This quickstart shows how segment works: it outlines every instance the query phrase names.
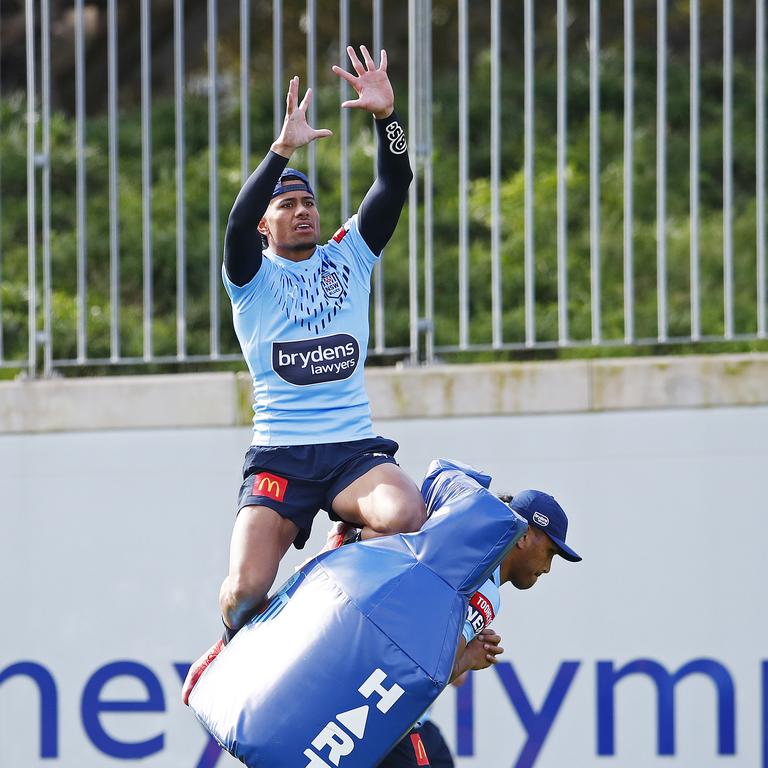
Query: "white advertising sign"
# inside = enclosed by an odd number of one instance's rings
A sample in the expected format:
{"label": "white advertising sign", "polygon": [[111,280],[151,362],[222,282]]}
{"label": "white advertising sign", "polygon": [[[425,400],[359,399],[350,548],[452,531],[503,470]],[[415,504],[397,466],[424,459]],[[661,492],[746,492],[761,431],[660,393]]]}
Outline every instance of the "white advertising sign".
{"label": "white advertising sign", "polygon": [[[632,768],[728,766],[768,768],[768,625],[765,616],[766,471],[768,467],[768,408],[746,408],[381,422],[382,433],[401,442],[400,463],[417,481],[433,457],[449,455],[489,471],[499,492],[538,488],[555,494],[570,516],[568,541],[585,559],[576,564],[559,559],[534,588],[521,592],[505,584],[495,624],[505,648],[500,665],[443,694],[432,710],[462,768],[543,768],[610,766]],[[0,767],[101,768],[139,763],[147,768],[222,768],[236,763],[209,740],[179,697],[186,667],[221,634],[216,597],[224,574],[242,457],[249,441],[248,429],[214,428],[0,436],[2,630],[0,634]],[[288,555],[278,578],[284,578],[323,541],[328,523],[321,514],[306,550]]]}

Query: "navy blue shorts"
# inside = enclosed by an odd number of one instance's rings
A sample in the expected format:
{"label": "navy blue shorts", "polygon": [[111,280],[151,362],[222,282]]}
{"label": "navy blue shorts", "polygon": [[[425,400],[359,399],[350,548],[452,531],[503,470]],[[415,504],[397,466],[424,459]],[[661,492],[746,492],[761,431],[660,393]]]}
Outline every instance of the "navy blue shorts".
{"label": "navy blue shorts", "polygon": [[295,446],[251,446],[246,454],[243,469],[243,482],[239,491],[238,511],[246,506],[256,505],[269,507],[293,522],[300,528],[293,545],[298,549],[303,548],[310,534],[313,520],[320,508],[326,510],[332,520],[341,520],[332,512],[332,500],[344,489],[375,466],[386,463],[397,464],[394,455],[400,446],[394,441],[381,437],[337,443]]}
{"label": "navy blue shorts", "polygon": [[416,768],[420,766],[431,766],[431,768],[454,768],[454,762],[448,747],[436,725],[429,720],[420,726],[413,728],[378,765],[378,768]]}

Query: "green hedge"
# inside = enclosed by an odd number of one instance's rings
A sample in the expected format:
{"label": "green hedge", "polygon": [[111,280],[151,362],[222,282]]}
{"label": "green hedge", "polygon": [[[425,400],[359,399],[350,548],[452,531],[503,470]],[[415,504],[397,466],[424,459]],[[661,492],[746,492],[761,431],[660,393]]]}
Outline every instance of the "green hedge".
{"label": "green hedge", "polygon": [[[0,100],[0,290],[5,360],[26,356],[27,282],[26,106],[19,96]],[[434,83],[434,225],[435,327],[437,345],[456,344],[458,337],[458,125],[456,83],[451,76]],[[601,63],[601,212],[602,337],[623,339],[623,61],[608,49]],[[636,64],[633,270],[636,338],[657,336],[655,59],[640,56]],[[588,64],[585,53],[573,56],[568,73],[568,313],[571,338],[587,341],[592,335],[590,309]],[[523,73],[507,66],[502,77],[501,269],[503,278],[503,331],[506,342],[525,339],[524,282]],[[174,355],[176,350],[176,197],[173,103],[155,102],[152,117],[152,341],[155,355]],[[209,159],[207,98],[188,94],[185,105],[187,353],[206,354],[209,348]],[[688,61],[672,59],[669,63],[667,226],[669,335],[685,337],[690,333],[688,139]],[[51,127],[53,333],[55,358],[76,356],[77,291],[76,274],[75,123],[69,116],[54,114]],[[756,328],[756,241],[754,68],[739,59],[735,73],[733,238],[734,242],[735,332],[752,335]],[[700,234],[702,334],[718,336],[723,334],[721,70],[708,64],[702,71]],[[535,227],[536,330],[539,340],[557,340],[556,167],[556,82],[554,68],[538,69],[536,82]],[[489,55],[476,58],[471,78],[470,303],[472,343],[484,344],[491,340]],[[120,333],[122,356],[141,356],[143,304],[141,151],[140,113],[124,108],[119,119]],[[89,357],[110,356],[108,126],[105,117],[95,116],[86,124],[87,216],[87,325]],[[336,136],[318,143],[318,193],[324,237],[333,233],[340,220],[338,89],[330,86],[318,89],[318,125],[332,128]],[[406,211],[385,257],[386,346],[408,346],[408,223]],[[240,185],[239,113],[235,98],[220,99],[218,162],[220,242],[223,238],[227,213]],[[351,200],[354,209],[371,181],[375,139],[366,115],[351,114]],[[257,84],[252,93],[251,123],[254,166],[272,139],[271,91]],[[219,287],[222,352],[237,352],[226,296]],[[459,357],[493,359],[511,355],[488,354]],[[396,87],[403,113],[406,88]],[[301,166],[307,161],[304,150],[294,161]],[[543,353],[573,355],[572,349]],[[737,348],[765,347],[756,341]]]}

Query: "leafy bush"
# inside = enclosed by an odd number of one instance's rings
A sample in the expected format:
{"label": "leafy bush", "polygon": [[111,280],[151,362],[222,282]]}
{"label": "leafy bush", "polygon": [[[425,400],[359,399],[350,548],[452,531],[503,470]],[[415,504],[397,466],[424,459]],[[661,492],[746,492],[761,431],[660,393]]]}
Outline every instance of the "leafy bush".
{"label": "leafy bush", "polygon": [[[109,124],[103,115],[87,120],[83,161],[86,175],[85,238],[79,243],[77,225],[75,121],[56,113],[51,124],[51,255],[53,355],[59,360],[77,357],[77,327],[83,310],[89,359],[110,358],[112,322],[117,322],[121,356],[139,358],[146,352],[143,319],[151,311],[150,338],[154,356],[174,356],[177,351],[177,200],[173,102],[159,100],[153,105],[150,226],[151,270],[144,271],[141,115],[125,107],[119,117],[118,209],[119,269],[112,275],[110,257]],[[601,60],[600,263],[600,328],[592,329],[589,194],[589,72],[585,52],[574,52],[569,70],[567,276],[569,339],[587,344],[597,331],[604,340],[624,339],[624,273],[623,62],[610,48]],[[187,355],[207,355],[211,348],[209,286],[216,286],[221,353],[237,355],[228,302],[218,279],[219,255],[210,255],[208,107],[206,97],[189,93],[185,100],[184,226]],[[14,95],[0,100],[0,293],[4,360],[24,360],[27,348],[27,221],[26,104]],[[434,331],[438,347],[458,344],[458,118],[455,80],[447,76],[434,82],[433,145]],[[523,343],[526,338],[524,246],[523,72],[506,62],[503,74],[500,220],[501,319],[504,342]],[[655,339],[657,331],[655,64],[641,55],[636,64],[636,106],[634,131],[633,284],[635,339]],[[688,59],[672,57],[669,63],[667,229],[668,336],[687,337],[690,333],[690,271]],[[469,310],[472,344],[489,345],[492,339],[490,133],[490,57],[486,51],[473,61],[471,99]],[[535,226],[535,339],[556,342],[558,338],[558,297],[555,72],[552,66],[537,70],[534,198]],[[702,71],[700,206],[701,334],[716,337],[724,335],[721,69],[707,64]],[[734,102],[734,279],[735,333],[755,334],[756,241],[754,68],[740,59],[735,67],[738,97]],[[341,222],[338,87],[321,86],[316,94],[320,125],[334,129],[335,137],[317,143],[318,195],[325,237]],[[406,210],[384,260],[386,346],[407,347],[409,343],[408,214]],[[220,99],[216,222],[219,251],[230,206],[241,184],[238,105],[224,93]],[[350,115],[350,200],[353,211],[370,183],[376,142],[366,115]],[[252,165],[272,141],[271,92],[260,82],[253,87],[251,109]],[[38,242],[38,327],[43,327],[42,248]],[[116,278],[120,297],[119,318],[111,315],[110,290]],[[85,293],[78,294],[78,250],[84,254]],[[306,168],[306,149],[291,162]],[[399,104],[405,104],[406,87],[398,84]],[[573,350],[560,349],[541,354],[573,355]],[[477,357],[499,359],[510,355],[496,352]],[[421,247],[418,266],[421,281],[424,253]],[[420,186],[420,223],[425,204]]]}

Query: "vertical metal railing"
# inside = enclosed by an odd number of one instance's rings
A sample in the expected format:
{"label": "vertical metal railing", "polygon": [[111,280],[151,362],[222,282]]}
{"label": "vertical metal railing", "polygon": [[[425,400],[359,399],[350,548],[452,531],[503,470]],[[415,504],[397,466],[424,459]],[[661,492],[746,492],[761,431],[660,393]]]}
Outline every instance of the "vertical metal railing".
{"label": "vertical metal railing", "polygon": [[699,269],[700,258],[699,247],[699,233],[700,229],[699,216],[700,185],[699,178],[700,161],[699,157],[700,123],[700,84],[699,80],[700,60],[700,37],[699,0],[690,0],[690,80],[689,177],[690,255],[690,290],[691,338],[697,342],[701,337],[701,328],[699,284],[700,280]]}
{"label": "vertical metal railing", "polygon": [[600,0],[590,0],[589,86],[589,137],[590,149],[589,153],[590,219],[590,294],[591,316],[591,341],[594,346],[602,341],[601,292],[601,253],[600,136]]}
{"label": "vertical metal railing", "polygon": [[76,227],[77,249],[76,261],[77,277],[77,334],[77,359],[81,364],[87,357],[87,310],[88,304],[87,267],[87,225],[85,170],[85,60],[84,5],[83,0],[75,0],[75,147],[76,169]]}
{"label": "vertical metal railing", "polygon": [[459,209],[458,278],[458,345],[461,350],[469,349],[470,306],[469,297],[470,281],[469,258],[469,147],[470,136],[469,127],[469,59],[468,24],[468,0],[458,0],[458,81],[459,177],[458,181]]}
{"label": "vertical metal railing", "polygon": [[418,202],[419,158],[417,110],[418,106],[417,91],[419,80],[419,72],[418,68],[421,63],[418,53],[419,38],[418,29],[420,17],[417,10],[418,0],[409,0],[408,7],[408,109],[409,121],[408,140],[414,177],[409,190],[409,229],[408,233],[409,251],[408,261],[409,319],[409,363],[417,363],[419,358],[419,308],[418,285]]}
{"label": "vertical metal railing", "polygon": [[656,151],[656,197],[657,283],[657,332],[660,341],[665,342],[668,336],[667,281],[666,219],[667,147],[666,137],[667,129],[667,72],[666,68],[667,58],[667,25],[666,0],[658,0],[657,9],[657,108],[656,131],[657,142]]}
{"label": "vertical metal railing", "polygon": [[759,338],[765,338],[767,334],[766,279],[766,156],[766,57],[765,53],[766,39],[766,17],[765,0],[758,0],[756,15],[756,184],[756,198],[757,204],[756,229],[757,323],[757,333]]}
{"label": "vertical metal railing", "polygon": [[143,315],[143,359],[149,362],[153,356],[153,280],[152,250],[153,241],[152,204],[152,136],[151,113],[152,84],[151,80],[152,60],[150,36],[151,32],[151,12],[149,0],[141,0],[140,7],[141,71],[141,148],[142,224]]}
{"label": "vertical metal railing", "polygon": [[218,45],[217,0],[208,0],[208,33],[207,37],[208,59],[208,134],[210,166],[209,170],[209,268],[210,334],[210,354],[212,359],[217,359],[220,354],[220,326],[219,303],[220,272],[219,207],[219,161],[218,154],[219,134],[218,111]]}
{"label": "vertical metal railing", "polygon": [[[241,156],[241,177],[242,183],[248,178],[250,171],[251,134],[250,129],[250,36],[251,14],[249,0],[240,0],[240,134]],[[308,0],[308,16],[310,12],[309,7],[312,1],[312,14],[309,27],[313,30],[314,20],[314,0]],[[311,64],[314,60],[315,56],[314,47],[310,49],[308,45],[308,59]]]}
{"label": "vertical metal railing", "polygon": [[535,119],[534,84],[535,80],[534,61],[534,0],[524,0],[524,28],[525,32],[524,55],[524,137],[524,166],[525,189],[524,198],[525,239],[524,252],[525,298],[525,346],[530,347],[534,346],[536,338],[535,317],[535,283],[534,194],[535,178],[534,174],[535,128]]}
{"label": "vertical metal railing", "polygon": [[[176,289],[177,293],[176,320],[176,348],[179,359],[184,360],[187,356],[186,334],[187,326],[186,234],[185,178],[185,150],[186,146],[184,97],[185,91],[185,68],[184,5],[183,0],[174,0],[174,133],[175,141],[176,225]],[[247,159],[248,136],[246,131],[241,137],[244,157]],[[242,174],[246,175],[247,169],[243,166]],[[247,112],[247,103],[242,109]]]}
{"label": "vertical metal railing", "polygon": [[[384,352],[386,345],[385,328],[385,305],[383,261],[380,257],[374,268],[373,283],[374,317],[373,338],[373,349],[375,353],[380,355]],[[380,54],[383,47],[383,0],[372,0],[372,12],[373,56],[375,61],[380,65]],[[377,165],[375,157],[373,161],[374,169]]]}
{"label": "vertical metal railing", "polygon": [[424,105],[432,105],[432,79],[429,74],[432,68],[431,0],[424,2],[420,47],[423,59],[421,69],[424,74],[422,78],[419,119],[421,127],[421,135],[420,139],[423,169],[423,197],[424,201],[423,220],[424,255],[424,294],[423,303],[424,359],[426,363],[433,363],[435,350],[434,337],[435,314],[434,309],[434,219],[433,211],[434,195],[432,110]]}
{"label": "vertical metal railing", "polygon": [[43,347],[43,375],[50,376],[53,371],[52,327],[52,280],[51,227],[51,112],[50,108],[51,92],[50,84],[51,70],[50,27],[50,9],[48,0],[41,0],[41,25],[40,29],[41,49],[41,122],[42,134],[41,138],[42,148],[38,164],[42,169],[41,180],[42,254],[43,288],[43,327],[41,340]]}
{"label": "vertical metal railing", "polygon": [[634,4],[632,0],[624,0],[624,177],[623,181],[624,205],[623,230],[624,264],[624,340],[629,345],[634,339],[634,247],[633,241],[634,215],[634,98]]}
{"label": "vertical metal railing", "polygon": [[[312,89],[313,95],[317,92],[316,58],[316,7],[315,0],[307,0],[306,6],[307,22],[307,46],[306,50],[307,68],[307,87]],[[308,176],[313,190],[317,185],[317,145],[313,141],[308,147]],[[311,100],[309,108],[309,123],[315,128],[317,124],[317,104],[316,97]]]}
{"label": "vertical metal railing", "polygon": [[501,235],[500,187],[501,183],[501,6],[500,0],[491,0],[491,49],[490,138],[491,159],[490,176],[491,198],[491,215],[490,219],[491,241],[492,317],[492,345],[496,348],[501,347],[503,341],[502,334],[502,308]]}
{"label": "vertical metal railing", "polygon": [[734,337],[733,277],[734,270],[733,237],[733,41],[731,0],[724,0],[723,5],[723,255],[724,335],[728,340]]}
{"label": "vertical metal railing", "polygon": [[37,195],[35,170],[37,111],[36,84],[35,27],[35,3],[31,0],[25,0],[26,85],[27,97],[27,144],[26,170],[27,186],[27,240],[28,254],[27,277],[28,305],[27,325],[28,333],[28,348],[27,369],[30,376],[35,376],[37,368],[37,251],[36,206]]}
{"label": "vertical metal railing", "polygon": [[567,345],[569,337],[568,304],[568,284],[567,189],[568,184],[567,167],[567,98],[568,46],[567,42],[568,28],[568,7],[567,0],[558,0],[557,11],[557,266],[558,276],[557,280],[558,310],[558,340],[560,344]]}
{"label": "vertical metal railing", "polygon": [[[3,276],[3,266],[5,250],[3,239],[4,235],[3,212],[4,211],[2,195],[3,185],[3,159],[0,152],[0,285],[2,284]],[[0,366],[3,366],[5,359],[4,330],[3,307],[3,300],[2,291],[0,291]],[[0,100],[3,96],[2,83],[3,68],[0,60]],[[0,39],[2,39],[3,25],[0,17]]]}
{"label": "vertical metal railing", "polygon": [[280,132],[283,120],[283,107],[285,95],[283,88],[283,80],[282,76],[283,64],[282,0],[273,0],[272,9],[272,45],[273,57],[272,61],[273,71],[273,136],[277,137]]}
{"label": "vertical metal railing", "polygon": [[[431,1],[408,0],[406,29],[389,34],[398,17],[380,0],[370,0],[373,54],[377,62],[384,39],[408,33],[407,63],[390,58],[390,75],[408,80],[396,85],[400,115],[406,123],[415,178],[409,192],[406,228],[388,248],[396,254],[375,265],[372,287],[371,353],[428,363],[453,352],[491,351],[763,339],[768,337],[765,165],[765,0],[754,0],[755,184],[745,192],[742,103],[734,100],[752,53],[744,49],[743,7],[724,0],[714,6],[691,0],[686,17],[669,13],[668,0],[658,0],[652,41],[633,0],[623,0],[621,23],[605,28],[607,5],[590,0],[584,20],[567,0],[547,9],[531,0],[519,4],[454,2],[455,16],[433,15]],[[93,9],[82,0],[71,0],[71,114],[73,160],[71,280],[67,276],[59,220],[55,109],[64,97],[54,86],[52,68],[61,58],[51,0],[25,0],[23,5],[26,108],[26,339],[13,338],[13,358],[32,375],[51,375],[61,367],[233,360],[240,357],[228,326],[221,328],[221,191],[235,177],[243,181],[251,170],[251,141],[264,120],[251,89],[270,77],[274,136],[282,128],[286,66],[307,74],[301,90],[314,89],[309,121],[317,126],[338,115],[338,202],[342,220],[353,214],[352,181],[366,142],[357,141],[348,109],[331,112],[324,96],[335,88],[340,102],[350,98],[348,85],[325,75],[329,50],[347,68],[346,45],[360,43],[358,8],[345,0],[333,4],[338,17],[321,19],[318,0],[304,0],[300,31],[292,28],[297,10],[277,0],[260,7],[243,0],[233,9],[211,0],[198,12],[180,0],[172,2],[172,72],[162,73],[157,6],[141,0],[134,10],[107,0],[104,52],[87,44]],[[702,35],[702,13],[708,28],[722,21],[722,93],[701,89],[701,65],[714,43]],[[455,137],[433,118],[433,83],[456,94]],[[138,29],[137,77],[118,69],[122,22]],[[0,280],[18,279],[18,266],[8,264],[6,186],[1,183],[0,199]],[[540,98],[553,67],[536,49],[551,46],[539,15],[554,21],[556,93],[551,103]],[[553,222],[536,206],[550,179],[546,158],[554,151],[556,196]],[[106,190],[98,177],[99,155],[88,146],[101,129],[89,130],[93,118],[106,126]],[[108,270],[99,270],[99,255],[107,249],[92,239],[101,224],[89,211],[108,210]],[[199,184],[200,156],[207,162],[207,217],[188,208]],[[676,115],[687,100],[687,170],[679,174],[680,132]],[[8,308],[0,305],[0,366],[9,367]],[[324,152],[311,143],[306,154],[307,173],[316,188]],[[623,66],[623,107],[600,97],[604,81],[621,79]],[[200,115],[207,104],[207,155],[196,155],[204,125],[189,125],[191,104]],[[570,80],[589,78],[583,110],[571,109]],[[162,216],[169,174],[175,187],[173,234]],[[745,253],[744,212],[755,209],[754,254]],[[512,18],[523,30],[521,55],[505,49]],[[173,130],[154,128],[162,98],[173,108]],[[93,69],[106,65],[106,103],[94,97]],[[271,47],[251,49],[251,32],[271,26]],[[655,265],[646,263],[650,245],[636,237],[651,223],[655,234]],[[441,226],[446,199],[456,201],[456,229]],[[647,136],[655,134],[655,168],[636,168],[648,154]],[[641,68],[649,44],[657,66],[653,84]],[[752,329],[743,289],[754,273]],[[722,275],[722,325],[717,305],[713,265]],[[557,271],[542,268],[554,237]],[[583,191],[579,186],[582,143],[588,143]],[[712,209],[713,182],[721,187],[722,209]],[[614,139],[614,115],[622,121],[621,147]],[[205,49],[202,61],[189,58],[194,46]],[[688,68],[687,93],[680,93],[681,73]],[[124,97],[121,73],[136,91]],[[522,152],[505,141],[522,135]],[[718,144],[723,160],[703,153]],[[655,101],[655,115],[648,121],[648,95]],[[387,266],[398,258],[408,259],[402,270]],[[231,170],[233,136],[240,146]],[[612,189],[623,166],[617,200]],[[69,300],[71,316],[58,314]],[[584,211],[573,208],[584,193]],[[648,219],[649,192],[656,197]],[[512,92],[520,105],[504,103]],[[166,174],[161,158],[173,158]],[[602,54],[623,50],[623,59]]]}
{"label": "vertical metal railing", "polygon": [[[342,108],[340,117],[341,167],[340,165],[341,204],[340,219],[345,222],[350,215],[349,182],[349,111]],[[349,59],[346,49],[349,44],[349,5],[348,0],[341,0],[339,14],[339,46],[338,50],[339,66],[344,67],[348,65]],[[341,104],[349,98],[349,85],[344,79],[339,78],[339,94]]]}
{"label": "vertical metal railing", "polygon": [[110,362],[118,362],[120,355],[120,249],[119,176],[119,148],[118,77],[117,0],[108,0],[108,100],[109,146],[110,258]]}

